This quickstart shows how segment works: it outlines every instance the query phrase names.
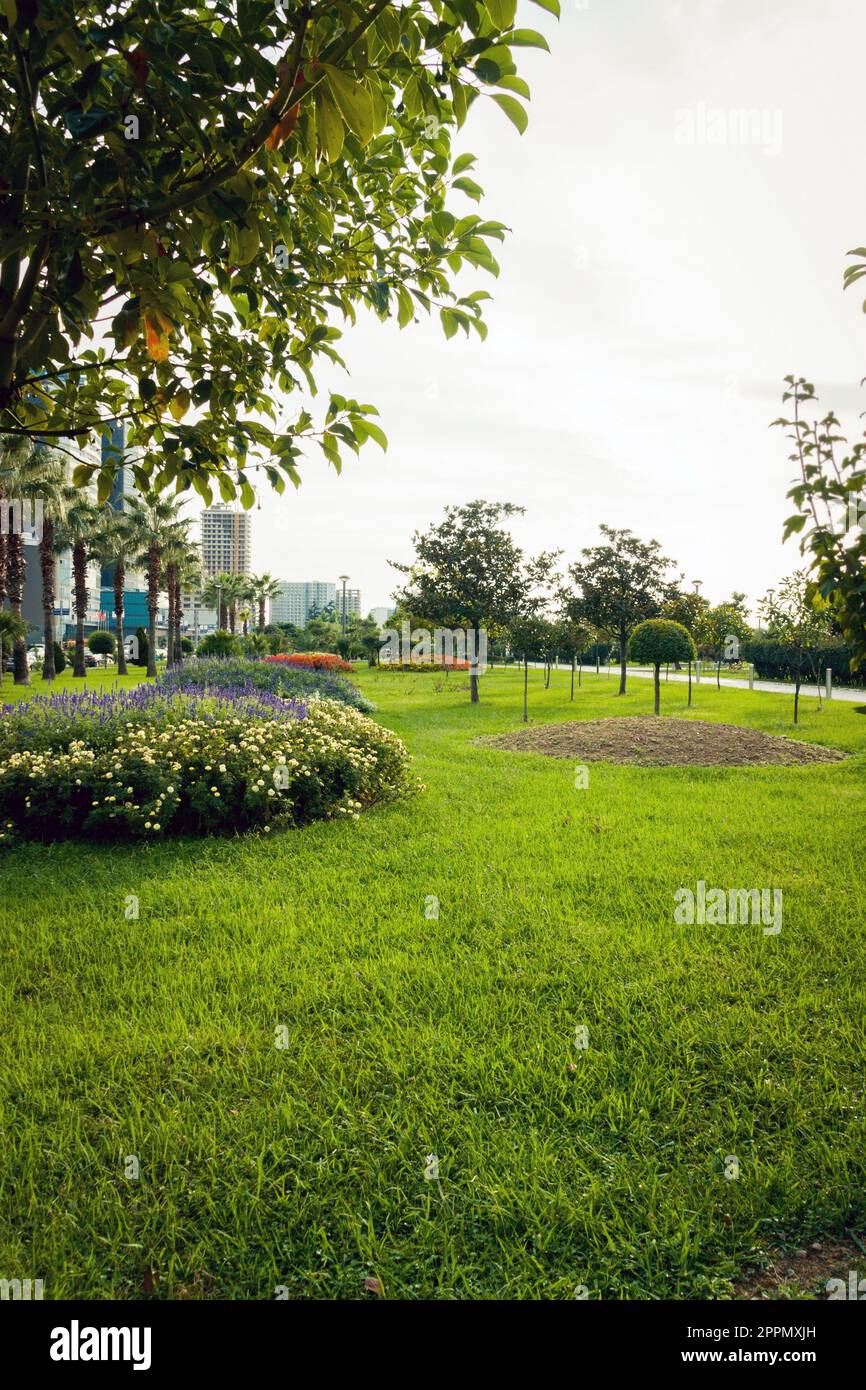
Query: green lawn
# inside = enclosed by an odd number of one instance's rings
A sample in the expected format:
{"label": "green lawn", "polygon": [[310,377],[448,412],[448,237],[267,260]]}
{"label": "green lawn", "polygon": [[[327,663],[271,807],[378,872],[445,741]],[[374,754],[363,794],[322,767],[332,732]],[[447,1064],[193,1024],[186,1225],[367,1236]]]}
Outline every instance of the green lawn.
{"label": "green lawn", "polygon": [[[866,719],[850,706],[806,700],[798,737],[851,751],[844,764],[714,771],[593,766],[588,790],[576,790],[571,763],[474,747],[475,736],[520,726],[520,674],[489,673],[476,708],[455,679],[361,673],[384,722],[406,740],[426,789],[413,799],[346,822],[236,841],[184,841],[108,851],[89,846],[17,847],[2,863],[2,1175],[0,1179],[0,1275],[45,1278],[45,1297],[274,1297],[358,1298],[372,1275],[390,1298],[571,1298],[582,1284],[592,1297],[723,1297],[757,1247],[861,1228],[866,1209],[863,844],[866,803]],[[782,887],[785,925],[777,938],[754,926],[675,926],[673,892],[700,879],[725,887]],[[618,700],[615,678],[589,676],[570,705],[567,674],[555,673],[550,691],[531,673],[531,714],[537,722],[651,711],[651,681]],[[693,714],[792,735],[790,697],[715,689],[702,683]],[[685,714],[685,688],[663,688],[663,712]],[[426,1155],[438,1156],[440,1181],[424,1181]],[[125,1155],[138,1156],[140,1178],[125,1177]],[[139,920],[125,918],[128,894],[139,898]],[[578,1026],[588,1027],[588,1049],[574,1047]],[[739,1159],[739,1179],[724,1177],[730,1155]],[[424,917],[430,896],[439,899],[439,919]]]}

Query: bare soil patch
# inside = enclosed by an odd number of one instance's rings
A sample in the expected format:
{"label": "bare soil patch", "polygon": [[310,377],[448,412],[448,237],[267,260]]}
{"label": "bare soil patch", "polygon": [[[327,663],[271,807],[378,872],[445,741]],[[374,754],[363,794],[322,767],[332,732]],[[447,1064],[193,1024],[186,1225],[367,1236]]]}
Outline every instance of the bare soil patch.
{"label": "bare soil patch", "polygon": [[514,751],[533,752],[557,758],[650,766],[705,766],[796,765],[842,761],[845,755],[837,750],[801,742],[742,727],[704,721],[648,716],[636,716],[596,720],[572,721],[534,727],[479,739],[478,743]]}
{"label": "bare soil patch", "polygon": [[[784,1252],[768,1252],[766,1266],[759,1270],[748,1270],[745,1278],[734,1286],[734,1298],[744,1300],[780,1300],[808,1298],[828,1300],[832,1292],[838,1300],[861,1296],[853,1288],[852,1271],[859,1285],[860,1271],[866,1272],[866,1259],[862,1243],[855,1244],[848,1240],[813,1241],[806,1249]],[[826,1287],[829,1279],[841,1280],[843,1286]]]}

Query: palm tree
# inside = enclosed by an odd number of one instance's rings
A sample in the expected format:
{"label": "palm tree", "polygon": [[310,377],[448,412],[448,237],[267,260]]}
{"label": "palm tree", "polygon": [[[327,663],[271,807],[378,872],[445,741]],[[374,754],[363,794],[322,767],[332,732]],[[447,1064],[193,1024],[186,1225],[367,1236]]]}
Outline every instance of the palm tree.
{"label": "palm tree", "polygon": [[62,518],[58,522],[55,530],[56,544],[59,549],[70,549],[72,553],[72,574],[76,625],[73,676],[84,678],[86,674],[84,651],[84,626],[86,618],[88,593],[87,588],[87,568],[91,543],[102,513],[81,489],[69,485],[65,490],[66,504]]}
{"label": "palm tree", "polygon": [[148,635],[148,654],[147,677],[156,677],[156,642],[158,607],[164,549],[174,542],[180,525],[177,500],[156,496],[141,497],[134,494],[130,499],[128,514],[134,533],[140,558],[138,562],[145,568],[147,577]]}
{"label": "palm tree", "polygon": [[177,588],[175,608],[176,622],[176,659],[179,664],[183,661],[181,626],[183,593],[193,594],[200,591],[202,584],[200,547],[188,541],[178,560],[177,571]]}
{"label": "palm tree", "polygon": [[54,680],[54,628],[56,540],[56,526],[61,523],[68,504],[68,489],[65,485],[66,467],[61,455],[37,444],[25,453],[20,453],[4,471],[4,484],[8,493],[20,502],[39,503],[42,509],[41,532],[38,548],[42,587],[43,629],[44,654],[42,675],[45,681]]}
{"label": "palm tree", "polygon": [[187,534],[186,523],[179,521],[166,541],[163,550],[163,559],[165,567],[165,585],[168,595],[168,637],[167,666],[178,664],[182,661],[181,640],[182,590],[181,573],[189,571],[191,563],[198,563],[198,549],[190,543]]}
{"label": "palm tree", "polygon": [[236,628],[238,605],[245,598],[246,578],[236,574],[226,574],[221,576],[223,587],[223,602],[228,612],[228,621],[230,633],[235,634]]}
{"label": "palm tree", "polygon": [[93,551],[103,563],[113,568],[114,613],[116,622],[117,660],[118,676],[127,675],[124,626],[126,569],[134,560],[137,550],[135,530],[127,512],[111,509],[104,515],[93,541]]}
{"label": "palm tree", "polygon": [[252,600],[258,604],[258,629],[263,632],[265,625],[265,605],[280,593],[280,581],[272,576],[268,571],[260,575],[251,577],[250,586]]}
{"label": "palm tree", "polygon": [[[5,546],[4,585],[12,614],[20,620],[26,568],[21,530],[16,524],[9,528],[8,541]],[[30,441],[15,436],[4,436],[0,442],[0,497],[14,497],[13,475],[26,461],[33,447]],[[12,637],[14,661],[14,684],[30,685],[30,678],[25,639],[27,628],[25,623],[22,630]]]}
{"label": "palm tree", "polygon": [[12,644],[25,638],[27,627],[26,623],[9,610],[0,609],[0,684],[2,684],[5,655],[6,644]]}
{"label": "palm tree", "polygon": [[201,594],[203,606],[217,611],[217,628],[224,631],[228,626],[227,610],[223,594],[225,583],[231,576],[222,573],[215,576],[209,576],[204,583]]}

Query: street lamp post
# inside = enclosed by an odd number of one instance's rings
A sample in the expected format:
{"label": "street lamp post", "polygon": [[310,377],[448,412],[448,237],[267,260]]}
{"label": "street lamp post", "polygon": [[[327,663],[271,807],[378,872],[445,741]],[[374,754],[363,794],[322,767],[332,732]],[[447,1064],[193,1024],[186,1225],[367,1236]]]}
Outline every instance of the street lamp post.
{"label": "street lamp post", "polygon": [[342,635],[345,636],[347,624],[346,595],[346,586],[349,576],[347,575],[337,576],[342,583],[342,618],[341,625]]}

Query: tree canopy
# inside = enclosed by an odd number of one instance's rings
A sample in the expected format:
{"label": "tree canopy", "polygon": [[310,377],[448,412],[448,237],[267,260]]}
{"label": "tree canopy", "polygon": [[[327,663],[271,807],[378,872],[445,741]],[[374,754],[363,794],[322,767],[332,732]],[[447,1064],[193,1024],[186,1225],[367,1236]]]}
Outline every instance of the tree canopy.
{"label": "tree canopy", "polygon": [[[72,0],[2,0],[0,28],[7,40],[0,78],[0,430],[57,441],[98,438],[113,419],[127,422],[139,490],[193,487],[204,497],[253,503],[255,482],[266,479],[279,491],[300,481],[298,463],[305,441],[314,440],[337,470],[344,450],[386,441],[372,407],[333,393],[319,422],[303,407],[290,414],[283,398],[317,387],[317,368],[340,362],[340,323],[352,323],[361,305],[406,327],[418,313],[438,312],[446,336],[485,330],[481,315],[485,291],[457,292],[456,277],[465,265],[497,274],[491,243],[503,238],[503,224],[446,207],[454,191],[476,202],[481,196],[468,152],[452,159],[451,140],[475,100],[492,100],[522,133],[529,91],[513,62],[516,49],[548,46],[540,33],[515,26],[516,0],[408,0],[320,0],[276,6],[269,0],[124,0],[111,8]],[[101,466],[79,465],[78,485],[98,474],[99,501],[108,498],[118,460],[107,458]],[[558,15],[558,0],[533,0]]]}
{"label": "tree canopy", "polygon": [[619,639],[621,668],[620,693],[625,694],[627,661],[626,646],[628,634],[635,625],[645,619],[656,616],[678,591],[668,574],[672,564],[655,540],[645,542],[628,530],[601,525],[603,544],[581,550],[582,559],[568,568],[577,592],[567,604],[567,614],[572,620],[589,622],[596,629],[617,634]]}

